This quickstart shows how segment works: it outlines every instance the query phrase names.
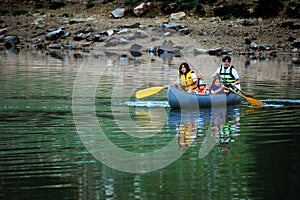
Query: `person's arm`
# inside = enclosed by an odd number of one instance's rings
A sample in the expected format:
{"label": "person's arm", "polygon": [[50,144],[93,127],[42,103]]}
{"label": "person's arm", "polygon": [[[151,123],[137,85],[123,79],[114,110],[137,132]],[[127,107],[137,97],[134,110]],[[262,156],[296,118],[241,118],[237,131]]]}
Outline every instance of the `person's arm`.
{"label": "person's arm", "polygon": [[240,83],[240,79],[237,79],[236,81],[232,83],[233,85],[233,86],[241,84]]}
{"label": "person's arm", "polygon": [[180,78],[178,77],[176,81],[174,83],[175,86],[178,87],[180,86]]}
{"label": "person's arm", "polygon": [[212,76],[214,78],[218,77],[219,76],[220,68],[219,66]]}
{"label": "person's arm", "polygon": [[197,74],[197,80],[196,85],[198,86],[200,81],[202,78],[203,77],[199,74]]}
{"label": "person's arm", "polygon": [[221,92],[223,89],[224,91],[224,85],[223,84],[217,89],[214,87],[211,88],[210,91],[211,94],[217,94]]}
{"label": "person's arm", "polygon": [[240,80],[238,72],[237,73],[236,69],[233,68],[232,73],[235,78],[235,82],[231,83],[232,86],[235,86],[240,84]]}
{"label": "person's arm", "polygon": [[197,77],[196,73],[193,72],[191,75],[192,75],[192,78],[193,82],[197,82],[198,80],[198,75]]}

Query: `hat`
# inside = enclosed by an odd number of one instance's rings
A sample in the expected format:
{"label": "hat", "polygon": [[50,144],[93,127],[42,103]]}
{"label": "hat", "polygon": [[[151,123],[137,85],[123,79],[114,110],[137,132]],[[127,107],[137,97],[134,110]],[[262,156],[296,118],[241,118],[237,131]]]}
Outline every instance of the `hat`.
{"label": "hat", "polygon": [[204,81],[200,80],[199,85],[206,85],[206,83]]}

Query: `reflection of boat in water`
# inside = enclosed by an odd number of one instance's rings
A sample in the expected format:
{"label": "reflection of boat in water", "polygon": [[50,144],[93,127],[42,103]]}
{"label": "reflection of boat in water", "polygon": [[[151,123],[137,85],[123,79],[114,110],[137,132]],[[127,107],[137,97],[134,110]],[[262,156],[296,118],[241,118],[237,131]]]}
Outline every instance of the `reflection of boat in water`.
{"label": "reflection of boat in water", "polygon": [[[135,108],[135,125],[130,132],[132,136],[142,138],[157,137],[158,141],[168,142],[170,138],[177,140],[178,150],[183,152],[190,147],[200,147],[199,153],[199,157],[202,158],[208,155],[212,150],[223,151],[230,151],[230,143],[234,142],[234,137],[238,135],[239,129],[240,106],[226,106],[224,107],[205,108],[193,109],[177,109],[153,108],[143,109],[145,108]],[[131,133],[135,131],[135,136]]]}
{"label": "reflection of boat in water", "polygon": [[211,109],[205,108],[197,110],[199,111],[183,110],[170,110],[168,118],[168,123],[169,131],[176,131],[178,137],[178,141],[179,149],[184,150],[188,147],[197,144],[201,144],[199,152],[199,157],[202,158],[206,156],[214,147],[216,144],[221,151],[229,151],[230,149],[229,143],[235,141],[231,138],[239,131],[239,107],[233,106],[227,106],[229,107]]}
{"label": "reflection of boat in water", "polygon": [[170,132],[174,132],[177,134],[178,140],[179,149],[183,151],[187,149],[188,147],[199,144],[198,143],[198,133],[199,129],[198,124],[199,113],[197,112],[193,112],[189,111],[185,112],[175,111],[171,111],[169,112],[168,121],[168,128]]}
{"label": "reflection of boat in water", "polygon": [[178,89],[172,85],[169,85],[168,90],[168,100],[169,104],[172,109],[181,108],[188,108],[195,107],[195,105],[201,107],[208,107],[217,106],[232,105],[239,104],[241,101],[241,97],[233,93],[227,94],[202,95],[198,94],[193,94],[182,91]]}

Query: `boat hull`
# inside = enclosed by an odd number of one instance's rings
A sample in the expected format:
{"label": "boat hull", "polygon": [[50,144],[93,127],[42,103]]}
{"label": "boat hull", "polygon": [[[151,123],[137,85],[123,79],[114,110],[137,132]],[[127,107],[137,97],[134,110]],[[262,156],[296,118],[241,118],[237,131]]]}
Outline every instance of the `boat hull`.
{"label": "boat hull", "polygon": [[200,108],[218,106],[218,107],[222,106],[235,105],[240,103],[241,101],[241,97],[233,93],[225,94],[204,95],[187,93],[178,89],[174,86],[173,85],[169,85],[168,90],[168,102],[171,108],[173,109],[177,109],[182,108],[180,109],[189,108],[196,108],[196,107]]}

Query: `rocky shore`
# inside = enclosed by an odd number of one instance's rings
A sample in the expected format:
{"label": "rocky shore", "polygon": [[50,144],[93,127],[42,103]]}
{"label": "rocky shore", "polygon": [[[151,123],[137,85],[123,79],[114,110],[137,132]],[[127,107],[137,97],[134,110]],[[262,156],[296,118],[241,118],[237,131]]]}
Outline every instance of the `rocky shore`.
{"label": "rocky shore", "polygon": [[66,16],[62,10],[53,11],[49,12],[34,12],[29,15],[9,16],[1,16],[0,21],[0,45],[2,49],[14,48],[19,49],[25,48],[49,51],[80,50],[91,50],[97,48],[125,50],[129,50],[136,53],[137,57],[140,52],[151,51],[155,53],[171,53],[178,54],[189,51],[198,54],[207,53],[212,55],[231,54],[263,54],[271,56],[275,56],[279,54],[292,54],[299,58],[300,50],[300,21],[295,19],[284,19],[279,18],[267,19],[244,19],[222,20],[217,17],[213,17],[201,18],[180,13],[173,13],[167,16],[159,16],[152,18],[128,17],[117,17],[113,16],[113,10],[100,13],[95,12],[91,13],[74,13],[70,16]]}

